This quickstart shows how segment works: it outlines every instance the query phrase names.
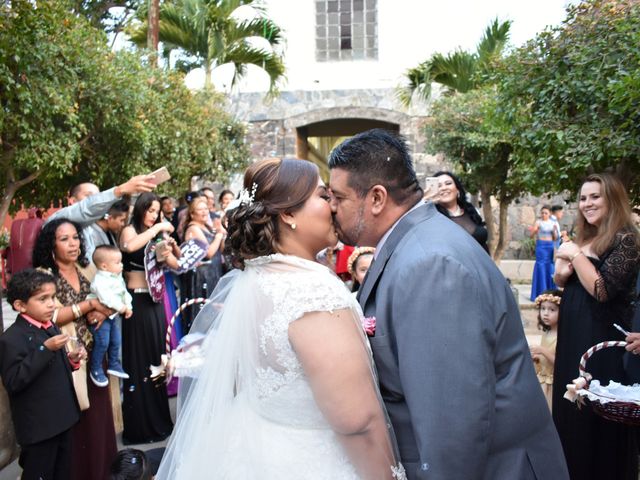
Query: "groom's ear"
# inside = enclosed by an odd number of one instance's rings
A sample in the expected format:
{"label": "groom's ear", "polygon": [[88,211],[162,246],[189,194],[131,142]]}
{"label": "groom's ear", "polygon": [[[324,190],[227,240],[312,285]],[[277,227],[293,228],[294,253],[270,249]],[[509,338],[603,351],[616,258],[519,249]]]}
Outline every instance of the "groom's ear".
{"label": "groom's ear", "polygon": [[385,187],[381,185],[376,185],[371,188],[369,198],[370,196],[371,205],[370,209],[372,214],[377,216],[384,210],[387,203],[389,199],[388,193]]}

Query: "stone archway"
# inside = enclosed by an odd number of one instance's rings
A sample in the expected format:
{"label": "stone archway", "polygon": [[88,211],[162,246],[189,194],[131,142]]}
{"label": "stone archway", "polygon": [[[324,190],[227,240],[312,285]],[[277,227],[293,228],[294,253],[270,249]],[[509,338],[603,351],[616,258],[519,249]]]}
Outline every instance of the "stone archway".
{"label": "stone archway", "polygon": [[312,123],[296,128],[296,157],[302,159],[313,161],[320,169],[323,179],[327,182],[329,174],[327,160],[331,150],[345,139],[364,131],[375,128],[382,128],[399,133],[399,124],[377,120],[358,118],[342,118],[328,120]]}
{"label": "stone archway", "polygon": [[318,165],[325,180],[328,178],[327,157],[331,150],[338,144],[346,138],[373,128],[382,128],[401,133],[410,118],[405,114],[391,110],[366,107],[342,107],[314,110],[285,120],[285,127],[290,131],[295,131],[295,157],[310,160]]}
{"label": "stone archway", "polygon": [[309,157],[309,138],[343,138],[374,127],[389,128],[398,132],[406,138],[419,177],[437,170],[436,159],[425,153],[426,141],[423,127],[428,120],[427,108],[400,110],[393,89],[370,89],[365,90],[307,91],[285,91],[273,102],[265,103],[258,93],[244,93],[234,97],[229,109],[236,117],[247,122],[247,141],[254,159],[269,157]]}

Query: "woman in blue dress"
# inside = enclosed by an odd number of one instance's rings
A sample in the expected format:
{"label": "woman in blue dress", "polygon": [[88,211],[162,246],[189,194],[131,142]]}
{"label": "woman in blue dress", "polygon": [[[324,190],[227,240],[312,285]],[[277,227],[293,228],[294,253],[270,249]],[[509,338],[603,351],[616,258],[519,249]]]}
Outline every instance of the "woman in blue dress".
{"label": "woman in blue dress", "polygon": [[554,289],[555,287],[553,280],[554,268],[553,262],[554,250],[554,242],[557,237],[557,231],[555,222],[551,218],[551,214],[550,207],[545,205],[541,208],[540,217],[530,229],[531,238],[536,238],[535,260],[532,283],[531,294],[531,300],[534,301],[536,297],[546,290]]}

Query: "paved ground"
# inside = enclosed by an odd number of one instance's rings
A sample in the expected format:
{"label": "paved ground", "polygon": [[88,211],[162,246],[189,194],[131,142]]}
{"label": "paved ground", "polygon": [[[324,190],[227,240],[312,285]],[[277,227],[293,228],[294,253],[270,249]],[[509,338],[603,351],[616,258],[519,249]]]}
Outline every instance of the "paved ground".
{"label": "paved ground", "polygon": [[[517,284],[513,286],[518,289],[518,302],[521,308],[521,312],[526,336],[530,345],[540,343],[541,331],[537,329],[537,312],[534,308],[533,304],[529,299],[531,285],[521,284]],[[16,461],[0,471],[0,480],[15,480],[19,478],[20,473],[20,469]],[[7,303],[4,298],[2,301],[2,311],[5,329],[12,324],[16,317],[16,313],[12,309]],[[127,447],[146,450],[166,445],[166,441],[157,443],[137,445],[128,445]],[[175,420],[176,398],[170,399],[170,405],[172,416]],[[118,445],[118,449],[124,448],[122,442],[121,434],[117,436]]]}

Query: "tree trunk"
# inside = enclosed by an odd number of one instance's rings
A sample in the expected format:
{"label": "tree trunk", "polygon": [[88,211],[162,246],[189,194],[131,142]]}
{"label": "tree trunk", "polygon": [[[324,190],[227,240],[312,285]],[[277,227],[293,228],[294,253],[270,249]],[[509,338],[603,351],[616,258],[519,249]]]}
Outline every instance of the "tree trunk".
{"label": "tree trunk", "polygon": [[510,201],[508,200],[499,200],[499,237],[495,251],[493,253],[492,258],[498,266],[507,246],[508,222],[507,223],[508,218],[507,214]]}
{"label": "tree trunk", "polygon": [[493,253],[496,249],[498,240],[497,232],[495,226],[494,218],[491,206],[491,196],[487,187],[485,186],[480,186],[480,191],[482,199],[482,210],[488,233],[488,246],[490,255],[493,257]]}
{"label": "tree trunk", "polygon": [[151,63],[157,67],[158,59],[159,28],[159,0],[149,0],[148,20],[147,41],[147,47],[152,53]]}
{"label": "tree trunk", "polygon": [[633,184],[636,176],[629,164],[626,158],[622,158],[615,167],[615,173],[622,182],[624,186],[626,191],[628,192]]}
{"label": "tree trunk", "polygon": [[207,60],[204,65],[205,71],[205,90],[208,90],[207,91],[212,89],[212,62],[211,62]]}
{"label": "tree trunk", "polygon": [[0,225],[4,225],[4,222],[8,213],[9,208],[16,192],[18,188],[15,183],[7,179],[7,183],[5,187],[5,191],[3,193],[2,199],[0,202]]}

